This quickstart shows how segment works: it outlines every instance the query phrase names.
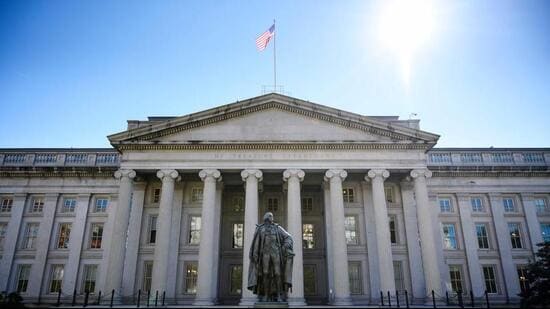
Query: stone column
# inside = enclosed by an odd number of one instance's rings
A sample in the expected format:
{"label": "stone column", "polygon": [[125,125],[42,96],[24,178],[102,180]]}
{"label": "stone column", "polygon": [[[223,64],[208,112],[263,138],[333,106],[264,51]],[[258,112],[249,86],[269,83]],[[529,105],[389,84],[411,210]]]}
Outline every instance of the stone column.
{"label": "stone column", "polygon": [[441,237],[435,233],[436,217],[436,209],[431,209],[429,201],[426,178],[431,177],[432,173],[426,169],[418,169],[411,171],[410,175],[414,180],[414,189],[417,205],[417,214],[421,244],[421,248],[424,273],[426,284],[426,296],[430,298],[432,289],[437,295],[442,295],[440,272],[438,257],[441,252],[437,252],[435,237]]}
{"label": "stone column", "polygon": [[249,255],[250,249],[254,234],[256,225],[258,222],[258,182],[262,180],[262,172],[259,170],[252,169],[242,170],[241,175],[242,179],[246,182],[245,195],[245,209],[244,232],[243,258],[242,271],[242,294],[240,304],[242,306],[254,304],[257,298],[251,291],[247,289],[248,283],[249,266],[250,262]]}
{"label": "stone column", "polygon": [[136,183],[133,190],[132,203],[130,214],[126,248],[124,262],[124,270],[122,281],[122,295],[131,295],[134,293],[136,277],[136,271],[139,247],[139,242],[141,231],[141,227],[143,210],[146,184],[144,183]]}
{"label": "stone column", "polygon": [[211,285],[212,289],[212,294],[216,302],[218,291],[219,266],[220,250],[220,230],[221,226],[222,198],[224,184],[220,180],[216,187],[216,199],[215,203],[214,224],[214,230],[212,231],[214,242],[214,246],[213,255],[214,259],[213,263],[212,280],[213,284]]}
{"label": "stone column", "polygon": [[294,241],[293,247],[295,255],[293,261],[292,287],[292,291],[289,295],[289,305],[294,306],[305,306],[303,275],[303,256],[302,233],[301,197],[300,192],[300,182],[303,181],[305,174],[303,170],[297,169],[288,169],[283,172],[283,180],[288,183],[288,198],[287,209],[288,213],[287,217],[288,223],[287,225],[288,231],[292,236]]}
{"label": "stone column", "polygon": [[198,274],[197,285],[197,293],[193,305],[210,306],[214,305],[214,301],[215,295],[212,295],[213,290],[212,286],[218,283],[212,282],[214,267],[214,245],[215,247],[213,232],[215,228],[216,186],[216,182],[221,179],[221,174],[219,170],[213,169],[200,170],[199,175],[204,183],[202,208],[201,223],[201,238],[199,248]]}
{"label": "stone column", "polygon": [[346,244],[344,223],[345,217],[343,199],[342,182],[347,176],[347,171],[334,169],[326,171],[325,176],[330,186],[330,199],[332,223],[330,234],[332,238],[332,242],[334,270],[333,278],[334,282],[334,300],[333,305],[348,306],[352,304],[350,295],[348,267],[347,244]]}
{"label": "stone column", "polygon": [[326,252],[327,274],[329,293],[329,303],[333,303],[334,285],[334,266],[333,259],[332,236],[331,232],[332,228],[332,219],[330,199],[330,188],[328,182],[323,182],[324,203],[325,215],[326,241]]}
{"label": "stone column", "polygon": [[374,213],[376,224],[376,233],[378,254],[379,258],[378,261],[380,276],[380,289],[385,295],[388,291],[394,294],[395,290],[395,285],[391,242],[387,209],[384,188],[384,180],[390,176],[388,170],[378,169],[370,170],[364,180],[371,180],[372,184],[372,192],[374,208]]}
{"label": "stone column", "polygon": [[136,175],[135,171],[131,170],[120,169],[114,173],[115,178],[120,180],[118,199],[118,203],[114,211],[113,221],[114,221],[112,234],[110,235],[110,247],[108,252],[107,261],[106,279],[105,286],[105,291],[109,291],[114,290],[119,293],[121,292],[122,280],[127,232],[129,222],[131,202],[131,198],[133,187],[133,180]]}
{"label": "stone column", "polygon": [[537,244],[543,242],[543,240],[540,227],[540,223],[538,219],[536,207],[534,203],[534,197],[532,194],[528,194],[522,193],[521,196],[524,211],[527,223],[527,227],[529,232],[529,237],[531,241],[532,250],[535,254],[538,250]]}
{"label": "stone column", "polygon": [[504,215],[504,211],[500,194],[496,194],[490,193],[489,196],[497,240],[498,244],[500,259],[503,271],[504,279],[508,298],[518,298],[518,294],[521,292],[519,284],[519,280],[517,274],[517,270],[513,260],[510,236],[506,219]]}
{"label": "stone column", "polygon": [[372,303],[380,303],[380,276],[378,264],[378,255],[376,233],[376,223],[374,213],[374,208],[372,200],[372,185],[366,181],[362,181],[361,185],[363,197],[363,203],[366,237],[369,277],[370,299]]}
{"label": "stone column", "polygon": [[485,288],[481,271],[481,266],[479,261],[477,235],[476,228],[471,215],[471,204],[466,194],[456,194],[457,196],[459,212],[460,212],[460,217],[464,239],[467,261],[467,265],[471,283],[471,289],[475,297],[483,297]]}
{"label": "stone column", "polygon": [[153,269],[151,287],[151,297],[154,298],[157,291],[160,295],[167,290],[167,273],[169,261],[169,257],[171,238],[171,228],[173,204],[175,182],[179,175],[177,171],[168,169],[169,170],[159,170],[157,173],[157,177],[162,180],[162,185],[159,206],[159,212],[157,222],[157,232],[154,251]]}
{"label": "stone column", "polygon": [[177,182],[175,185],[172,206],[173,204],[170,238],[170,245],[168,253],[167,278],[166,299],[176,298],[177,290],[177,282],[179,269],[178,266],[181,231],[181,226],[183,207],[183,202],[185,183]]}
{"label": "stone column", "polygon": [[16,271],[13,262],[15,253],[17,246],[17,241],[20,231],[24,234],[24,228],[21,227],[23,214],[25,209],[26,193],[15,193],[14,199],[11,211],[11,215],[8,224],[4,240],[4,245],[2,255],[0,262],[0,274],[4,274],[0,278],[0,291],[12,291],[9,287],[9,275],[11,271],[13,277]]}

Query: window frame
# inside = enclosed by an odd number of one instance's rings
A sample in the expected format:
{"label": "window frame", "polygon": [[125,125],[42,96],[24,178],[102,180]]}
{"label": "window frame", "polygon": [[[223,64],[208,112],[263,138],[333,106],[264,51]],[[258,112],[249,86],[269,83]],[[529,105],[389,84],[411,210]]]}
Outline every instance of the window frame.
{"label": "window frame", "polygon": [[149,245],[155,245],[156,243],[156,239],[158,227],[158,214],[149,214],[147,218],[147,238],[146,243]]}
{"label": "window frame", "polygon": [[[50,275],[48,287],[48,293],[51,294],[58,293],[61,289],[63,284],[64,276],[64,269],[65,265],[63,264],[52,264],[50,267]],[[60,279],[56,279],[55,276],[57,274],[56,270],[60,268],[61,269],[60,273],[61,273]]]}
{"label": "window frame", "polygon": [[[184,268],[183,285],[183,294],[190,295],[196,295],[197,293],[198,267],[198,261],[186,261],[185,260],[183,270]],[[189,284],[190,282],[192,285],[192,289],[195,289],[190,291]]]}
{"label": "window frame", "polygon": [[[102,249],[102,241],[104,229],[104,223],[102,222],[91,222],[90,225],[90,239],[88,247],[88,249],[97,250]],[[94,235],[94,227],[101,227],[101,232],[97,234],[99,235]],[[97,246],[96,242],[99,242],[99,246]]]}
{"label": "window frame", "polygon": [[[345,215],[344,220],[344,226],[346,242],[346,245],[351,246],[360,245],[359,221],[359,216],[357,215]],[[354,230],[349,230],[348,228],[349,226],[347,222],[348,218],[353,218],[354,222]],[[353,238],[356,240],[353,242],[348,241],[352,238],[348,238],[348,231],[350,233],[349,234],[354,233]]]}
{"label": "window frame", "polygon": [[197,204],[201,204],[203,201],[204,188],[203,187],[195,186],[191,188],[191,203]]}
{"label": "window frame", "polygon": [[[187,244],[192,246],[196,246],[200,245],[201,233],[202,223],[202,219],[200,215],[191,215],[190,214],[189,219],[187,238]],[[199,219],[198,225],[199,225],[197,230],[197,228],[193,229],[193,221],[194,217]],[[194,233],[198,235],[197,240],[196,242],[192,242]]]}
{"label": "window frame", "polygon": [[56,238],[55,249],[62,250],[67,250],[71,248],[69,248],[70,242],[70,236],[72,228],[72,223],[68,222],[59,222],[58,224]]}
{"label": "window frame", "polygon": [[[393,245],[398,245],[399,243],[398,223],[397,215],[395,214],[389,214],[388,217],[388,222],[390,234],[390,243]],[[393,224],[393,230],[392,227],[392,222]],[[392,234],[393,231],[393,236]]]}
{"label": "window frame", "polygon": [[143,263],[142,274],[141,278],[142,280],[141,285],[142,291],[147,292],[151,290],[152,281],[153,269],[153,261],[151,260],[144,260]]}
{"label": "window frame", "polygon": [[[40,231],[40,225],[42,225],[38,222],[26,222],[25,227],[24,233],[20,247],[21,250],[36,250],[36,244],[38,240],[38,235]],[[36,227],[35,229],[31,231],[31,227]],[[29,247],[29,243],[33,244]],[[30,233],[34,231],[33,235]]]}
{"label": "window frame", "polygon": [[0,198],[0,213],[3,214],[7,214],[11,213],[13,206],[14,198],[9,196],[3,196],[1,197]]}
{"label": "window frame", "polygon": [[[482,223],[475,223],[476,234],[476,238],[478,243],[478,249],[481,250],[487,250],[491,249],[491,243],[489,237],[488,224],[484,222]],[[480,236],[478,227],[483,227],[485,234]],[[486,245],[486,247],[481,247],[480,244],[480,239],[483,243],[483,238],[484,238]]]}
{"label": "window frame", "polygon": [[[504,213],[517,213],[518,211],[516,204],[515,198],[511,197],[503,197],[502,200],[502,205]],[[508,204],[504,201],[511,201],[511,207],[513,208],[509,209],[510,205],[506,205]]]}
{"label": "window frame", "polygon": [[8,222],[0,222],[0,251],[3,251],[4,249],[4,244],[7,233]]}
{"label": "window frame", "polygon": [[[93,213],[100,214],[105,214],[108,212],[108,208],[110,203],[110,201],[109,197],[103,196],[98,196],[94,198],[94,205],[92,209],[93,211]],[[105,205],[98,205],[99,203],[99,201],[105,201]]]}
{"label": "window frame", "polygon": [[[550,223],[548,222],[540,222],[540,225],[541,235],[544,242],[550,242]],[[545,235],[545,230],[548,234],[549,235]]]}
{"label": "window frame", "polygon": [[342,194],[344,203],[354,203],[356,202],[355,197],[355,188],[350,186],[347,186],[342,188]]}
{"label": "window frame", "polygon": [[[78,202],[76,198],[74,197],[64,197],[62,203],[60,212],[64,214],[71,214],[75,213]],[[68,206],[67,203],[69,201],[71,201],[71,204],[70,202]],[[73,204],[72,202],[74,202],[74,206]]]}
{"label": "window frame", "polygon": [[[362,262],[360,261],[349,261],[348,264],[349,283],[350,289],[350,294],[355,295],[359,295],[363,294],[363,285],[362,266]],[[357,269],[356,274],[357,272],[357,276],[356,278],[352,277],[353,272],[351,268],[356,267]],[[354,281],[358,284],[356,284],[356,289],[353,288],[355,288],[353,283]]]}
{"label": "window frame", "polygon": [[[22,294],[26,294],[28,289],[28,285],[30,278],[30,273],[32,268],[32,264],[18,264],[17,267],[17,276],[15,282],[15,291],[18,293]],[[24,269],[26,270],[26,279],[24,285],[24,289],[21,289],[21,276]]]}
{"label": "window frame", "polygon": [[[307,222],[303,222],[302,225],[302,248],[305,250],[309,250],[316,249],[317,245],[315,238],[315,224],[313,223]],[[306,226],[311,226],[311,233],[307,236],[311,238],[310,239],[306,239]],[[311,247],[310,247],[306,245],[311,244]]]}
{"label": "window frame", "polygon": [[[451,197],[444,196],[446,197],[438,197],[439,212],[442,214],[447,214],[454,213],[454,206]],[[441,203],[445,201],[449,202],[448,203],[448,205],[444,205]]]}
{"label": "window frame", "polygon": [[[485,288],[488,294],[499,294],[500,289],[499,288],[497,276],[496,269],[495,265],[482,265],[482,271]],[[490,269],[492,274],[492,278],[487,278],[486,268],[488,270]],[[492,281],[492,285],[494,285],[494,291],[487,286],[488,281]]]}
{"label": "window frame", "polygon": [[[485,213],[486,211],[484,201],[482,197],[475,196],[470,198],[471,209],[472,213]],[[475,201],[479,201],[479,205],[476,203],[473,202]]]}
{"label": "window frame", "polygon": [[[82,276],[81,293],[85,294],[86,293],[95,294],[95,293],[97,286],[97,280],[99,265],[97,264],[84,264],[83,267],[82,272]],[[90,270],[92,269],[94,270],[92,279],[88,278],[88,275],[90,275]],[[93,289],[90,290],[89,287],[92,281],[93,278]]]}
{"label": "window frame", "polygon": [[[522,238],[523,234],[521,230],[521,223],[515,222],[509,222],[507,223],[509,235],[511,243],[511,248],[514,249],[525,249],[523,240]],[[518,235],[514,235],[512,230],[510,229],[513,225],[517,231]]]}
{"label": "window frame", "polygon": [[[458,232],[455,223],[449,223],[445,222],[440,225],[442,225],[442,229],[443,241],[444,250],[457,250],[459,249],[458,238]],[[445,230],[446,227],[452,227],[453,234],[451,238],[450,236],[449,239],[453,240],[454,239],[454,248],[453,247],[449,247],[447,246]],[[452,244],[453,242],[449,242]]]}
{"label": "window frame", "polygon": [[42,214],[43,212],[44,207],[45,203],[45,197],[43,196],[33,196],[30,201],[30,205],[29,212],[31,214]]}
{"label": "window frame", "polygon": [[[463,268],[461,264],[449,264],[448,266],[449,270],[449,274],[450,278],[451,288],[454,293],[460,293],[458,292],[464,293],[465,289],[464,288],[464,283]],[[457,277],[453,278],[453,273],[458,274],[458,280]],[[456,289],[459,284],[460,288],[461,289]]]}
{"label": "window frame", "polygon": [[[244,223],[242,222],[233,222],[232,225],[232,244],[231,248],[234,249],[242,249],[244,246]],[[238,235],[239,231],[241,233],[240,238],[240,242],[236,241],[237,237],[236,236],[236,232]]]}

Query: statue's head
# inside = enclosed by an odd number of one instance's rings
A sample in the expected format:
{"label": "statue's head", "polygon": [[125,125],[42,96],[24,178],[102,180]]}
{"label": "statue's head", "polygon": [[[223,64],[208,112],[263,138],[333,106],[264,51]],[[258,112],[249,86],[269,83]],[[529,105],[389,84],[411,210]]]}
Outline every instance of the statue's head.
{"label": "statue's head", "polygon": [[274,218],[273,213],[269,212],[266,212],[263,218],[263,221],[266,222],[273,223]]}

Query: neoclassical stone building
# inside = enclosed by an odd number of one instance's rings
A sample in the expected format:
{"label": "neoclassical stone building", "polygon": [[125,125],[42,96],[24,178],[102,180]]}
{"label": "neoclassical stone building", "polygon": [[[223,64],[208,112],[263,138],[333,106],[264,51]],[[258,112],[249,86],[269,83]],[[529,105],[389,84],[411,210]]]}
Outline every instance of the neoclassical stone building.
{"label": "neoclassical stone building", "polygon": [[433,148],[440,136],[420,130],[418,120],[400,120],[396,117],[364,116],[277,94],[269,94],[180,117],[151,117],[146,121],[128,121],[128,130],[109,136],[113,149],[0,149],[0,290],[19,292],[27,300],[55,301],[61,289],[63,297],[108,294],[115,290],[115,301],[136,302],[136,295],[159,291],[169,304],[252,304],[255,298],[246,288],[249,247],[254,228],[266,211],[274,212],[275,220],[295,236],[294,287],[290,297],[291,304],[379,304],[381,292],[392,295],[406,291],[411,301],[423,303],[433,290],[438,298],[461,291],[481,298],[485,292],[495,301],[514,300],[525,284],[522,275],[524,265],[533,260],[537,243],[550,239],[550,149],[481,149]]}

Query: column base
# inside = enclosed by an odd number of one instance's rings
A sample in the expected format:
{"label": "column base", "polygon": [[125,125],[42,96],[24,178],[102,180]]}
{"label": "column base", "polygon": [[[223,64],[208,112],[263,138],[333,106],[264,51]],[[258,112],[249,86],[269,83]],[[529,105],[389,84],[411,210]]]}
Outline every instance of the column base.
{"label": "column base", "polygon": [[350,297],[335,297],[331,305],[338,306],[349,306],[353,305],[353,303]]}
{"label": "column base", "polygon": [[254,305],[258,300],[259,299],[255,296],[251,297],[245,297],[241,298],[240,303],[239,301],[239,306],[250,306],[248,307],[254,306]]}
{"label": "column base", "polygon": [[289,297],[287,300],[289,307],[296,307],[307,306],[307,305],[304,298],[296,297]]}
{"label": "column base", "polygon": [[215,301],[214,303],[213,299],[195,299],[194,303],[193,301],[193,306],[211,306],[215,305]]}

